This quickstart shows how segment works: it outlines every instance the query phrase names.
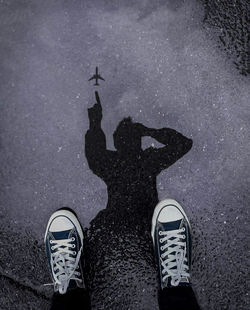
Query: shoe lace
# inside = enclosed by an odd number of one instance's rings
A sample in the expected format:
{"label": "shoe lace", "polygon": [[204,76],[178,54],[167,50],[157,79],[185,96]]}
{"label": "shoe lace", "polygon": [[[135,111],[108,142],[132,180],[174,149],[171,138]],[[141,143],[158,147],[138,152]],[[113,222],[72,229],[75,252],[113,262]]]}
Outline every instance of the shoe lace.
{"label": "shoe lace", "polygon": [[76,257],[76,252],[71,249],[75,247],[75,245],[69,242],[75,241],[74,237],[69,239],[55,240],[50,240],[51,245],[53,243],[52,250],[56,250],[51,254],[51,260],[52,272],[54,280],[54,284],[55,290],[58,290],[62,294],[66,293],[70,280],[74,280],[78,282],[82,283],[82,279],[78,277],[82,274],[77,270],[81,254],[82,247]]}
{"label": "shoe lace", "polygon": [[162,279],[164,283],[164,281],[171,277],[171,285],[178,286],[180,282],[182,277],[190,277],[190,274],[188,272],[189,268],[187,264],[186,247],[186,242],[181,240],[185,239],[185,235],[183,233],[185,230],[184,226],[183,228],[166,232],[164,231],[159,231],[159,235],[164,236],[163,238],[160,238],[160,243],[166,243],[161,247],[161,251],[167,250],[162,253],[160,258],[162,267],[163,267],[162,274],[164,275]]}

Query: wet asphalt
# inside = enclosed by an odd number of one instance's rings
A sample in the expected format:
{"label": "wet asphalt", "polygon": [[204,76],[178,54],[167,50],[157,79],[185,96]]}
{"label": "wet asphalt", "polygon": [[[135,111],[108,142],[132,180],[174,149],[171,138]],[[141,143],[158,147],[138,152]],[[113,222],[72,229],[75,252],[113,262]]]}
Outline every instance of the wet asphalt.
{"label": "wet asphalt", "polygon": [[[245,19],[240,17],[233,30],[223,14],[228,11],[226,5],[222,0],[222,8],[193,1],[120,2],[112,3],[97,1],[38,1],[0,1],[0,80],[0,189],[1,218],[0,253],[1,309],[48,309],[52,292],[52,288],[41,285],[50,281],[44,255],[43,236],[48,218],[53,211],[62,206],[74,208],[87,232],[88,258],[88,283],[91,288],[93,309],[157,309],[157,278],[153,257],[146,209],[129,217],[123,216],[127,206],[120,204],[116,208],[107,209],[108,195],[106,184],[90,169],[85,154],[85,135],[89,127],[87,108],[95,103],[94,91],[98,88],[103,108],[102,128],[106,136],[108,150],[115,151],[113,133],[121,120],[128,116],[150,128],[171,127],[194,141],[189,152],[157,176],[158,199],[173,198],[180,202],[189,217],[193,230],[193,259],[192,282],[202,309],[233,309],[245,310],[249,308],[249,293],[247,289],[247,224],[249,213],[249,89],[245,45]],[[87,81],[97,66],[105,80],[98,87]],[[143,137],[143,148],[161,146],[153,138]],[[231,34],[240,37],[235,44],[219,44],[221,35],[226,42],[231,42]],[[236,13],[244,17],[245,2],[241,1]],[[222,35],[217,32],[223,28]],[[110,230],[112,223],[116,228]]]}

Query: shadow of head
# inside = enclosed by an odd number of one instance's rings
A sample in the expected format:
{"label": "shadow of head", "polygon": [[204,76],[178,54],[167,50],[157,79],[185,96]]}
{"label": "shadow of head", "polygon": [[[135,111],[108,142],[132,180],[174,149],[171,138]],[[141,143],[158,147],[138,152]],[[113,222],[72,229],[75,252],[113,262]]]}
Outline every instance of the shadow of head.
{"label": "shadow of head", "polygon": [[142,151],[141,144],[141,138],[142,136],[137,124],[132,121],[131,117],[127,117],[122,120],[118,125],[116,129],[113,134],[114,144],[115,147],[119,153],[124,153],[128,154],[135,153]]}

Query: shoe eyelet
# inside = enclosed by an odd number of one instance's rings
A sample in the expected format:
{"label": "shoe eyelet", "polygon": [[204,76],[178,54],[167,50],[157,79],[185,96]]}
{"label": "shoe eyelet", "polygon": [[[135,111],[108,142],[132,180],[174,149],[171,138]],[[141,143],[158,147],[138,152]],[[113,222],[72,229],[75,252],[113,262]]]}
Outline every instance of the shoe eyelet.
{"label": "shoe eyelet", "polygon": [[76,251],[73,251],[73,255],[76,256]]}
{"label": "shoe eyelet", "polygon": [[184,235],[183,234],[182,239],[186,239],[186,236]]}
{"label": "shoe eyelet", "polygon": [[73,237],[72,236],[71,241],[75,241],[75,238]]}
{"label": "shoe eyelet", "polygon": [[75,244],[72,244],[72,248],[75,248]]}
{"label": "shoe eyelet", "polygon": [[162,233],[163,232],[159,231],[159,235],[162,235]]}
{"label": "shoe eyelet", "polygon": [[184,233],[186,229],[185,228],[184,226],[182,229],[182,230]]}
{"label": "shoe eyelet", "polygon": [[163,251],[163,246],[160,247],[161,251]]}
{"label": "shoe eyelet", "polygon": [[163,239],[158,240],[160,241],[161,244],[163,241]]}
{"label": "shoe eyelet", "polygon": [[51,250],[54,250],[54,246],[53,247],[52,245]]}
{"label": "shoe eyelet", "polygon": [[50,242],[51,245],[53,242],[53,240],[48,241]]}

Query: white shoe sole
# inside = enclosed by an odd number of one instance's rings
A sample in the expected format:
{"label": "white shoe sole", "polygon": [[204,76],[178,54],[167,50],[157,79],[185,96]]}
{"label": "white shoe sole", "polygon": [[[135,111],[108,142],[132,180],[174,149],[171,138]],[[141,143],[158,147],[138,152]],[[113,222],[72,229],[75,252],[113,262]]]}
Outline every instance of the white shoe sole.
{"label": "white shoe sole", "polygon": [[70,219],[76,228],[81,240],[81,241],[83,245],[83,233],[80,222],[79,221],[75,215],[71,211],[62,209],[57,211],[52,214],[48,222],[44,238],[44,242],[46,242],[46,237],[50,226],[52,221],[57,217],[60,216],[64,216]]}
{"label": "white shoe sole", "polygon": [[154,234],[156,223],[157,218],[159,213],[163,207],[170,206],[170,205],[173,206],[177,207],[182,213],[185,218],[186,222],[187,221],[191,231],[191,226],[187,216],[183,209],[179,203],[173,199],[166,199],[161,201],[156,205],[152,219],[151,234],[154,244]]}

